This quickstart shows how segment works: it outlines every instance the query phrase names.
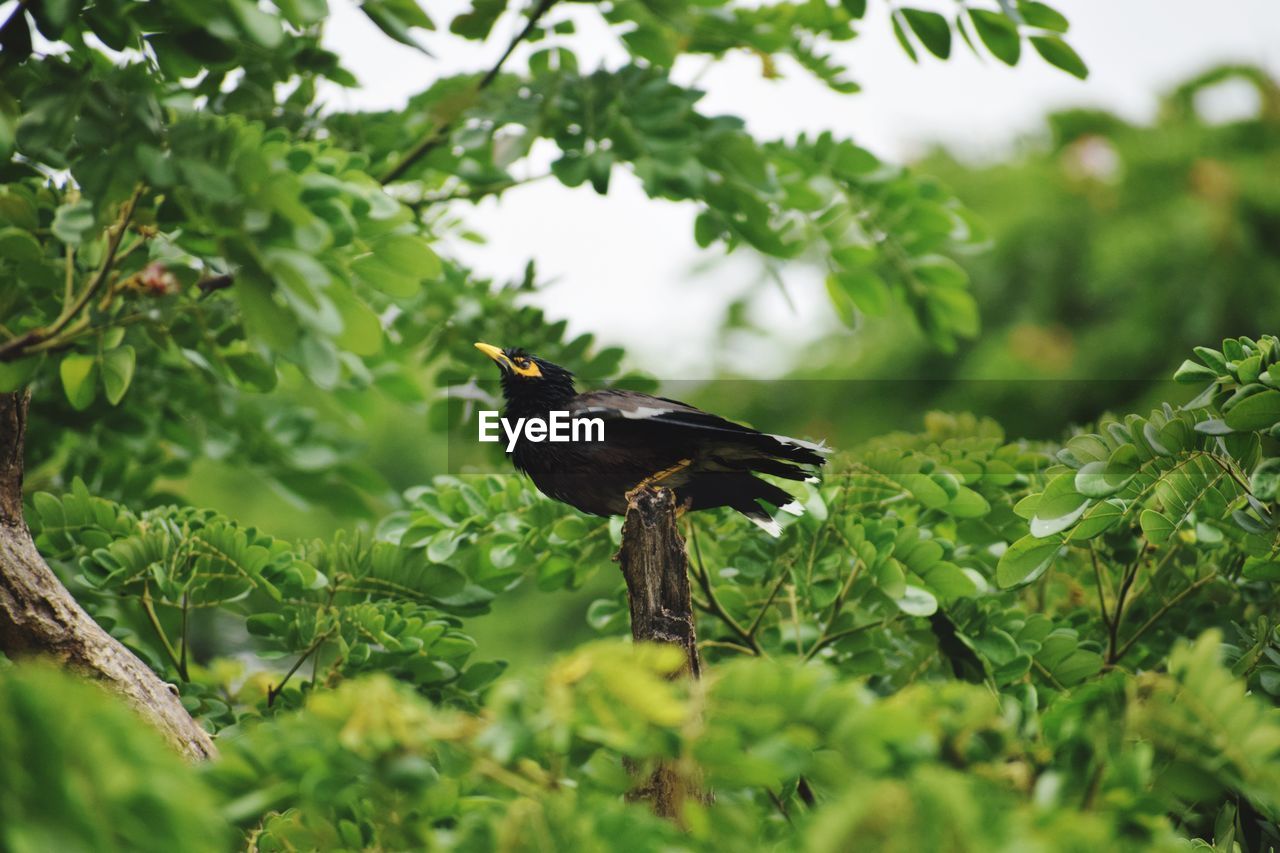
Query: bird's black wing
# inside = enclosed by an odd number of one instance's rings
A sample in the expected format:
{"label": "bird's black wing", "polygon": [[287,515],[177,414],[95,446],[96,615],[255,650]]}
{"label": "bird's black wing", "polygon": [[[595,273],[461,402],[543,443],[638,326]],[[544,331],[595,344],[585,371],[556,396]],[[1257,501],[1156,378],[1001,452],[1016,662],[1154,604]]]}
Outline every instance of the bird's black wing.
{"label": "bird's black wing", "polygon": [[707,412],[677,400],[624,390],[598,390],[577,395],[569,407],[572,417],[600,417],[606,421],[613,420],[640,421],[659,426],[692,431],[708,442],[722,442],[730,446],[740,446],[764,455],[802,465],[822,466],[830,449],[822,445],[778,435],[766,434]]}

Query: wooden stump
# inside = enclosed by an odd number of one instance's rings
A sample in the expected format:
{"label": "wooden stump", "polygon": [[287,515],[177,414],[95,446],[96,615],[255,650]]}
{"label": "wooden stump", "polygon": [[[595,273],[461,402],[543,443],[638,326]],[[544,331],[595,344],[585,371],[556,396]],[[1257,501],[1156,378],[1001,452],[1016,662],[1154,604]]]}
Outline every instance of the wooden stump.
{"label": "wooden stump", "polygon": [[[696,643],[695,620],[692,605],[685,543],[677,528],[675,495],[665,488],[643,487],[629,494],[620,550],[617,555],[627,587],[633,639],[637,642],[655,642],[676,645],[684,652],[687,662],[681,673],[698,680],[702,672]],[[654,770],[648,780],[630,793],[628,799],[649,800],[655,813],[683,825],[683,806],[685,798],[691,796],[705,802],[710,798],[693,779],[688,779],[672,763],[664,763]]]}
{"label": "wooden stump", "polygon": [[11,658],[44,656],[98,680],[125,697],[147,720],[156,726],[175,747],[190,758],[208,758],[216,753],[212,740],[183,707],[176,690],[103,629],[77,603],[37,551],[24,518],[22,501],[23,457],[28,396],[23,392],[0,394],[0,651]]}

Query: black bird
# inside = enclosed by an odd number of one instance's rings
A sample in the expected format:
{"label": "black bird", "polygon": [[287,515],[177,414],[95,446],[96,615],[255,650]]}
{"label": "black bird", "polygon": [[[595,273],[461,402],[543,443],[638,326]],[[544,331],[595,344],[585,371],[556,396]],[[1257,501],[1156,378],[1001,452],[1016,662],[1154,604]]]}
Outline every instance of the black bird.
{"label": "black bird", "polygon": [[542,493],[589,513],[602,516],[626,514],[628,492],[642,485],[660,485],[674,491],[678,505],[697,510],[725,506],[736,510],[776,537],[781,527],[762,503],[798,515],[803,511],[788,492],[753,475],[763,473],[791,480],[817,482],[812,472],[825,463],[825,446],[760,432],[672,399],[623,390],[601,390],[576,393],[571,372],[517,348],[504,349],[484,343],[474,345],[499,365],[506,407],[502,416],[512,423],[519,418],[547,418],[552,411],[568,411],[570,419],[599,418],[603,423],[603,441],[531,442],[522,434],[509,454],[516,468],[527,474]]}

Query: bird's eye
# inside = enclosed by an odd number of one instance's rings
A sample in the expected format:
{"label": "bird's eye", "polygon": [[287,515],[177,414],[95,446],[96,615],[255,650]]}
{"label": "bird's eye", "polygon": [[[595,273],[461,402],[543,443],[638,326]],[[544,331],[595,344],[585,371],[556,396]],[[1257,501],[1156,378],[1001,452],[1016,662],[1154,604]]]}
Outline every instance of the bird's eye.
{"label": "bird's eye", "polygon": [[518,358],[514,360],[514,362],[518,368],[525,369],[529,367],[530,361],[526,358]]}

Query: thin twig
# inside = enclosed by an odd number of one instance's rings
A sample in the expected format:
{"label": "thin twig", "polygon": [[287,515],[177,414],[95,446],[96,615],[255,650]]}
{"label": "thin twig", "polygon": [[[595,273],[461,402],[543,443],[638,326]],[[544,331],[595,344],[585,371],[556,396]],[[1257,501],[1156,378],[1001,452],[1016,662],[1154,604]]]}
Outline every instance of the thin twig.
{"label": "thin twig", "polygon": [[439,194],[426,196],[415,201],[405,203],[411,209],[417,211],[434,204],[458,200],[469,200],[473,201],[517,187],[537,182],[552,176],[550,172],[528,178],[504,181],[494,184]]}
{"label": "thin twig", "polygon": [[234,276],[227,274],[222,274],[209,277],[198,281],[196,286],[200,290],[201,294],[200,298],[204,298],[219,290],[230,288],[234,283]]}
{"label": "thin twig", "polygon": [[1141,597],[1165,568],[1174,554],[1175,554],[1182,543],[1177,540],[1162,557],[1158,564],[1155,565],[1152,571],[1147,574],[1142,583],[1130,596],[1130,603]]}
{"label": "thin twig", "polygon": [[1090,544],[1089,552],[1095,575],[1099,600],[1100,612],[1106,626],[1110,631],[1111,620],[1106,603],[1104,591],[1104,584],[1101,569],[1095,548]]}
{"label": "thin twig", "polygon": [[1164,604],[1134,632],[1134,633],[1115,654],[1109,657],[1109,663],[1115,664],[1126,654],[1141,637],[1147,631],[1170,610],[1198,589],[1206,585],[1215,578],[1216,574],[1209,574],[1195,581]]}
{"label": "thin twig", "polygon": [[1148,543],[1144,536],[1141,542],[1138,553],[1124,572],[1113,610],[1113,616],[1109,629],[1108,659],[1113,658],[1118,647],[1118,633],[1123,617],[1128,593],[1136,577],[1148,547]]}
{"label": "thin twig", "polygon": [[[33,329],[18,337],[0,346],[0,362],[18,359],[35,350],[35,346],[56,344],[58,334],[89,304],[97,292],[106,282],[112,269],[119,246],[135,208],[145,189],[144,185],[139,182],[131,195],[122,205],[116,220],[107,230],[107,246],[101,264],[80,295],[67,305],[49,327]],[[87,317],[76,322],[87,322]]]}
{"label": "thin twig", "polygon": [[789,825],[793,822],[787,810],[785,805],[778,795],[770,788],[765,787],[765,790],[772,802]]}
{"label": "thin twig", "polygon": [[693,548],[695,560],[694,573],[706,597],[709,611],[719,618],[735,635],[749,646],[757,656],[764,656],[764,652],[756,639],[744,629],[720,603],[716,597],[703,561],[694,525],[689,523],[689,538]]}
{"label": "thin twig", "polygon": [[74,297],[74,248],[69,244],[65,246],[65,275],[64,298],[63,303],[64,307],[70,305]]}
{"label": "thin twig", "polygon": [[805,656],[806,660],[811,659],[818,649],[828,644],[826,641],[829,633],[841,613],[845,600],[863,565],[863,560],[857,558],[845,582],[833,602],[831,608],[831,612],[826,623],[815,644]]}
{"label": "thin twig", "polygon": [[182,599],[181,614],[180,659],[179,669],[184,681],[189,681],[187,665],[188,645],[188,625],[189,597],[188,593],[184,591]]}
{"label": "thin twig", "polygon": [[188,680],[183,673],[183,668],[178,653],[173,647],[162,627],[154,608],[149,590],[149,584],[144,583],[143,595],[141,599],[144,611],[151,625],[173,665],[182,677],[184,681]]}
{"label": "thin twig", "polygon": [[1053,686],[1059,690],[1065,690],[1065,688],[1052,674],[1044,665],[1034,658],[1032,658],[1032,664]]}
{"label": "thin twig", "polygon": [[779,572],[778,578],[773,585],[766,600],[755,616],[752,623],[747,630],[748,635],[754,637],[765,615],[775,599],[782,585],[790,574],[784,566]]}
{"label": "thin twig", "polygon": [[275,699],[279,697],[288,681],[311,655],[315,653],[330,636],[331,631],[325,631],[315,639],[286,673],[279,684],[274,687],[268,686],[267,703],[268,708],[272,707]]}
{"label": "thin twig", "polygon": [[801,627],[798,612],[798,605],[796,593],[796,586],[793,584],[787,584],[789,607],[794,628],[796,652],[799,655],[803,655],[803,651],[801,633]]}
{"label": "thin twig", "polygon": [[702,640],[697,643],[699,648],[725,648],[749,656],[756,656],[753,650],[739,644],[726,641],[710,640]]}
{"label": "thin twig", "polygon": [[[415,163],[442,143],[456,122],[457,115],[435,125],[382,177],[380,182],[384,185],[398,179]],[[478,94],[491,85],[517,46],[533,32],[541,18],[547,13],[557,0],[538,0],[524,28],[511,40],[498,60],[477,83],[473,94]]]}
{"label": "thin twig", "polygon": [[872,622],[839,631],[821,638],[809,651],[805,656],[806,661],[813,657],[824,648],[849,636],[857,634],[867,630],[885,625],[888,620],[881,619]]}

